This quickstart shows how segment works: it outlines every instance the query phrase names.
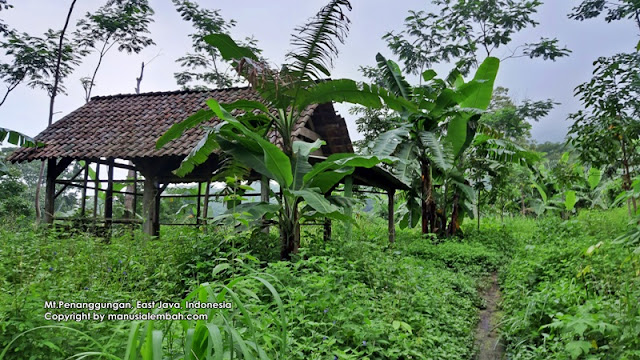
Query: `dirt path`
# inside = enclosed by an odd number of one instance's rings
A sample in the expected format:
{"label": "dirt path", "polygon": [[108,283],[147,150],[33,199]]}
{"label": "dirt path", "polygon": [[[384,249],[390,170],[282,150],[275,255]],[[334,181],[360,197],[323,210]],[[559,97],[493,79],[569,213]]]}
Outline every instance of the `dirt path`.
{"label": "dirt path", "polygon": [[501,360],[504,356],[504,347],[501,341],[497,328],[500,318],[500,314],[498,307],[500,300],[500,292],[498,282],[497,273],[493,273],[485,289],[482,290],[482,297],[486,303],[486,308],[479,313],[480,319],[476,331],[476,339],[475,341],[478,352],[474,360]]}

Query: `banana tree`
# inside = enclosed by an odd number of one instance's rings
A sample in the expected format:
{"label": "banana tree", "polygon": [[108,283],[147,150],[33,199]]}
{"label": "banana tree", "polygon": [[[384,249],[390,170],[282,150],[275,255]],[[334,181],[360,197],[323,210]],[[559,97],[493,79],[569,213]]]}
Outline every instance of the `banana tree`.
{"label": "banana tree", "polygon": [[[45,145],[19,132],[12,130],[4,128],[0,128],[0,144],[2,144],[5,140],[11,144],[18,146],[25,147],[37,147]],[[8,170],[5,163],[0,158],[0,176],[8,174]]]}
{"label": "banana tree", "polygon": [[[378,54],[377,61],[386,85],[392,94],[401,97],[414,104],[414,108],[405,107],[400,113],[403,124],[395,129],[381,135],[374,146],[374,153],[384,155],[393,155],[402,159],[394,169],[396,174],[415,189],[412,194],[421,198],[420,208],[415,198],[408,201],[410,210],[400,224],[415,225],[418,218],[422,217],[422,233],[446,232],[454,233],[457,228],[460,209],[474,202],[474,193],[459,166],[465,151],[472,143],[477,129],[477,122],[481,114],[488,106],[492,95],[493,85],[499,66],[499,59],[489,57],[479,67],[473,79],[466,83],[460,73],[454,70],[446,80],[436,78],[435,70],[427,70],[422,75],[424,85],[417,87],[411,87],[402,75],[398,65]],[[442,211],[438,212],[435,189],[436,185],[444,189],[440,200]],[[446,213],[451,208],[451,220],[448,230]],[[449,192],[453,196],[449,202]]]}
{"label": "banana tree", "polygon": [[[219,149],[263,175],[277,182],[283,191],[283,197],[277,211],[277,215],[282,240],[282,257],[287,258],[299,247],[299,205],[304,201],[309,209],[308,213],[319,213],[333,218],[346,219],[339,207],[325,199],[324,195],[345,176],[353,172],[355,167],[372,167],[382,160],[377,157],[361,157],[350,154],[332,155],[326,160],[313,166],[309,162],[309,154],[323,145],[321,141],[310,143],[294,141],[292,134],[293,128],[310,105],[332,102],[348,102],[374,108],[385,106],[396,110],[415,109],[416,105],[404,98],[395,96],[385,89],[374,85],[361,84],[349,79],[325,80],[330,74],[329,69],[337,53],[337,43],[343,43],[349,28],[349,20],[344,13],[352,8],[349,0],[332,0],[304,25],[296,29],[291,42],[295,50],[286,55],[286,63],[278,70],[274,70],[249,48],[240,46],[227,34],[213,34],[204,38],[206,42],[217,49],[223,58],[231,63],[237,71],[261,97],[261,101],[239,100],[230,104],[220,104],[213,100],[208,101],[209,109],[203,110],[171,128],[157,142],[158,148],[180,137],[184,130],[201,124],[215,117],[223,121],[219,126],[207,128],[205,136],[185,159],[176,171],[177,175],[185,175],[207,159],[212,152]],[[271,130],[276,131],[282,141],[282,149],[264,139]],[[236,116],[230,115],[235,109],[242,114]]]}

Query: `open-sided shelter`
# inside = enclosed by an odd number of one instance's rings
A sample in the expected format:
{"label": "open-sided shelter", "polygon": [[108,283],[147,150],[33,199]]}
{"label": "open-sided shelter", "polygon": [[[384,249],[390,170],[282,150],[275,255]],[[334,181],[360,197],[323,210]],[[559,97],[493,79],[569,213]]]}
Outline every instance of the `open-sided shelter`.
{"label": "open-sided shelter", "polygon": [[[45,209],[44,219],[49,224],[59,219],[54,212],[56,197],[69,187],[78,187],[82,189],[80,214],[85,216],[87,204],[87,190],[93,190],[95,196],[92,215],[94,224],[99,221],[109,228],[115,223],[133,223],[142,222],[144,231],[149,235],[158,236],[160,227],[159,206],[163,191],[171,183],[209,183],[213,173],[220,166],[219,159],[215,154],[186,177],[179,177],[172,173],[205,133],[202,128],[192,128],[180,138],[157,150],[156,142],[172,125],[185,119],[199,110],[206,108],[206,100],[212,98],[223,104],[242,99],[260,101],[259,94],[247,87],[202,91],[178,91],[94,97],[86,104],[56,122],[34,138],[45,145],[39,148],[19,148],[7,158],[11,163],[38,160],[47,162]],[[308,106],[291,135],[298,140],[314,141],[320,137],[327,144],[314,154],[319,159],[336,153],[352,153],[353,149],[345,121],[334,109],[332,103]],[[351,176],[354,184],[373,186],[390,194],[390,237],[393,242],[393,194],[396,189],[405,188],[404,184],[380,167],[369,169],[360,169]],[[143,203],[142,221],[133,216],[116,220],[113,216],[113,193],[123,193],[132,197],[135,205],[141,196]],[[118,182],[144,183],[142,194],[138,192],[136,186],[120,191],[114,189],[114,168],[122,168],[133,172],[133,178]],[[74,161],[84,161],[84,167],[69,179],[58,179],[59,175]],[[211,200],[208,193],[197,195],[198,223],[206,219],[208,206],[201,207],[203,197],[206,205]],[[97,219],[98,194],[101,190],[106,193],[104,204],[104,218]],[[101,179],[98,166],[93,177],[89,177],[91,163],[106,166],[106,179]],[[275,144],[282,143],[274,131],[268,137]],[[269,194],[262,189],[263,200]],[[214,125],[219,120],[213,119],[208,125]],[[100,184],[106,182],[107,186],[104,190]]]}

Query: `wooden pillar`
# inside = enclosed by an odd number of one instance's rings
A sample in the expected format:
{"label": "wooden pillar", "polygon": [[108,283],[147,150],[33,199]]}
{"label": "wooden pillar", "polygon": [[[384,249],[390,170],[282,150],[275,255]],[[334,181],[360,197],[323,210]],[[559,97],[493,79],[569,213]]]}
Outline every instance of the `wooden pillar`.
{"label": "wooden pillar", "polygon": [[[269,203],[270,199],[269,198],[270,188],[269,184],[269,180],[266,176],[262,176],[260,184],[260,186],[261,202]],[[263,218],[262,232],[266,234],[270,233],[269,232],[269,226],[267,225],[265,220]]]}
{"label": "wooden pillar", "polygon": [[96,161],[96,166],[94,184],[94,192],[95,194],[93,208],[93,224],[94,228],[96,227],[98,210],[99,195],[100,185],[99,179],[100,173],[100,163]]}
{"label": "wooden pillar", "polygon": [[143,204],[143,215],[144,219],[143,228],[144,233],[151,236],[159,236],[159,218],[158,214],[159,210],[159,195],[158,182],[156,178],[147,174],[144,181]]}
{"label": "wooden pillar", "polygon": [[107,185],[104,208],[105,220],[105,229],[108,234],[113,224],[113,181],[114,163],[114,159],[108,159],[107,164],[108,162]]}
{"label": "wooden pillar", "polygon": [[[332,232],[332,224],[331,219],[327,218],[325,218],[323,228],[324,232],[323,237],[324,241],[327,242],[331,240]],[[327,192],[324,196],[327,198],[332,194],[333,189]]]}
{"label": "wooden pillar", "polygon": [[324,225],[323,224],[324,230],[324,241],[329,241],[331,240],[332,232],[332,223],[331,219],[327,218],[325,218]]}
{"label": "wooden pillar", "polygon": [[89,169],[89,162],[85,160],[83,179],[83,185],[81,197],[81,215],[83,218],[86,214],[86,200],[88,183]]}
{"label": "wooden pillar", "polygon": [[56,159],[48,159],[47,164],[46,185],[45,198],[44,221],[48,224],[52,224],[54,219],[55,204],[55,181],[58,175],[57,168]]}
{"label": "wooden pillar", "polygon": [[196,209],[196,224],[200,224],[201,222],[201,205],[202,187],[202,183],[200,182],[198,182],[197,202]]}
{"label": "wooden pillar", "polygon": [[395,189],[390,189],[392,190],[388,190],[388,228],[389,242],[394,244],[395,240],[395,222],[394,205]]}
{"label": "wooden pillar", "polygon": [[[353,177],[351,176],[347,176],[346,178],[345,176],[344,187],[344,197],[348,198],[352,198],[353,192]],[[351,238],[352,228],[352,223],[347,221],[346,225],[345,234],[347,239]],[[349,217],[353,216],[352,215],[352,210],[350,206],[349,206],[346,211],[346,215]]]}
{"label": "wooden pillar", "polygon": [[138,217],[136,217],[137,211],[137,202],[138,194],[137,190],[138,178],[138,172],[134,170],[133,175],[133,188],[132,186],[133,191],[132,208],[131,215],[131,219],[134,220]]}
{"label": "wooden pillar", "polygon": [[203,224],[207,225],[208,212],[209,208],[210,194],[210,188],[211,180],[206,181],[206,185],[204,197],[204,201],[202,214],[203,220]]}

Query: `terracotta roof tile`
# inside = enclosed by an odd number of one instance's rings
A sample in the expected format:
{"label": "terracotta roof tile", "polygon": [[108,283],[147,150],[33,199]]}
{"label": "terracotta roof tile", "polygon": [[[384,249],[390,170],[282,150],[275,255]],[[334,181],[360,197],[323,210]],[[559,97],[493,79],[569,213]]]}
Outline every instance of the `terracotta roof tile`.
{"label": "terracotta roof tile", "polygon": [[[151,92],[137,95],[129,94],[95,97],[89,102],[61,119],[36,136],[37,140],[47,144],[40,149],[22,148],[15,151],[7,160],[14,162],[41,160],[50,158],[71,157],[76,159],[101,158],[111,158],[130,159],[143,157],[186,156],[205,132],[199,127],[187,130],[180,139],[172,141],[159,150],[155,148],[156,140],[174,124],[183,120],[200,109],[206,108],[206,100],[213,98],[222,103],[229,103],[239,99],[244,99],[260,101],[259,95],[252,89],[245,87],[202,91]],[[304,127],[315,111],[317,105],[312,105],[306,110],[294,129]],[[273,130],[268,136],[269,140],[281,146],[282,141]],[[209,125],[216,124],[218,120],[214,118]]]}

